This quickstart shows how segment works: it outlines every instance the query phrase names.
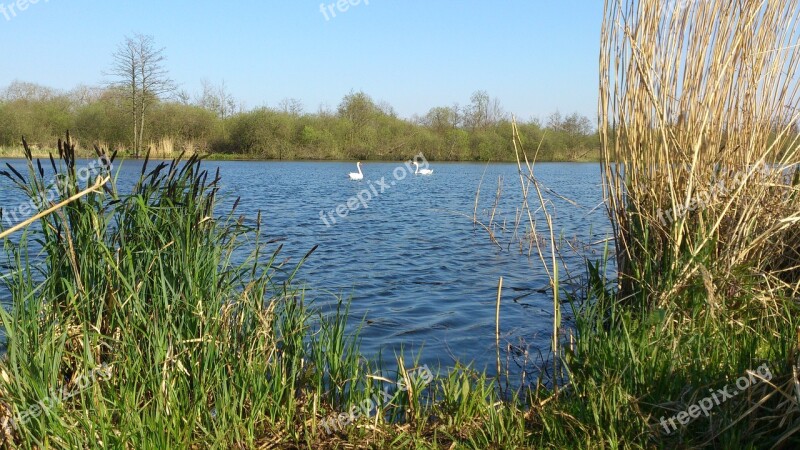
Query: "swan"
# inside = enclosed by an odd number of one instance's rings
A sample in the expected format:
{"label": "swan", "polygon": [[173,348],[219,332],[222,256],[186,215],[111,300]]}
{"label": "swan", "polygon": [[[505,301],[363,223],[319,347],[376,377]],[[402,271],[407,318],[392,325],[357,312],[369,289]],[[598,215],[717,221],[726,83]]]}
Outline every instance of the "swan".
{"label": "swan", "polygon": [[416,167],[415,175],[432,175],[434,170],[430,169],[419,169],[419,163],[415,161],[411,161]]}
{"label": "swan", "polygon": [[349,173],[349,178],[352,180],[362,180],[363,178],[363,174],[361,170],[361,163],[357,162],[358,173],[354,172]]}

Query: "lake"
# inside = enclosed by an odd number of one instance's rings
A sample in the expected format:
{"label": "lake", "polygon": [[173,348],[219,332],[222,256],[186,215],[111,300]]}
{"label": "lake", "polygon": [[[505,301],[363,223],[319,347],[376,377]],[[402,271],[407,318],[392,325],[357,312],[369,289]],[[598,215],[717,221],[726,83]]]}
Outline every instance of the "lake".
{"label": "lake", "polygon": [[[553,315],[552,294],[546,272],[535,250],[530,258],[513,237],[515,218],[522,201],[516,164],[431,163],[433,176],[414,176],[403,163],[368,162],[363,165],[364,181],[350,181],[346,173],[355,171],[355,163],[325,162],[209,162],[204,163],[205,169],[221,169],[224,201],[216,213],[225,213],[235,198],[241,198],[237,213],[253,219],[262,210],[265,237],[280,239],[284,247],[279,260],[294,264],[316,244],[318,248],[300,271],[299,279],[306,288],[306,300],[328,313],[339,295],[352,299],[350,329],[362,325],[362,352],[376,358],[380,351],[388,367],[401,349],[408,356],[419,354],[421,364],[452,366],[455,359],[495,373],[495,303],[499,277],[504,277],[500,318],[503,345],[512,344],[510,357],[522,363],[525,358],[537,362],[549,351]],[[584,256],[593,262],[602,259],[602,241],[612,235],[602,196],[599,163],[538,163],[535,174],[543,184],[576,205],[547,192],[564,262],[560,272],[562,280],[584,274]],[[141,161],[117,162],[121,192],[126,193],[141,171]],[[0,206],[15,209],[23,199],[4,176],[0,180]],[[478,220],[488,225],[494,211],[493,228],[500,246],[492,242],[487,231],[473,222],[477,186],[482,186],[477,212]],[[548,237],[543,214],[536,214],[538,232]],[[24,160],[7,160],[11,164],[25,174]],[[533,210],[539,206],[535,191],[530,198]],[[9,293],[0,291],[1,299],[7,306]],[[499,179],[503,188],[495,208]],[[570,318],[567,304],[563,313],[567,322]],[[76,167],[86,166],[90,161],[80,160]]]}

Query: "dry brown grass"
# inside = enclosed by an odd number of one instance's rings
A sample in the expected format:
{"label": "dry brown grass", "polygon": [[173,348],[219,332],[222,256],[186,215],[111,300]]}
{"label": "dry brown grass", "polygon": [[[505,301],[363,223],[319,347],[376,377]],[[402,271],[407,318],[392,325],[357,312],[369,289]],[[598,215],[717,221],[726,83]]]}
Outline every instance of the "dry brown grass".
{"label": "dry brown grass", "polygon": [[[798,182],[800,99],[797,66],[800,61],[800,6],[797,1],[705,0],[664,6],[663,0],[607,0],[601,47],[600,131],[604,164],[604,190],[617,237],[617,252],[623,293],[642,292],[655,305],[671,301],[688,286],[700,280],[712,297],[715,291],[736,298],[736,274],[748,273],[763,292],[788,291],[795,296],[800,290],[800,226],[800,199]],[[761,173],[764,166],[783,169]],[[665,211],[682,212],[671,217]]]}

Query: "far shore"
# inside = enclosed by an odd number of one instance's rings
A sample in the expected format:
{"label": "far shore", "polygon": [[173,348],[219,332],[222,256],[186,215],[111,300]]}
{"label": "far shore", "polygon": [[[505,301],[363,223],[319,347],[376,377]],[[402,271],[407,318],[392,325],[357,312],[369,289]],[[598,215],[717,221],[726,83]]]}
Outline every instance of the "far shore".
{"label": "far shore", "polygon": [[[348,162],[357,161],[357,159],[308,159],[302,158],[294,159],[288,158],[280,159],[264,158],[257,155],[227,154],[212,153],[202,155],[204,160],[211,161],[271,162]],[[24,149],[20,148],[0,148],[0,159],[25,159]],[[600,162],[599,156],[593,157],[586,156],[574,159],[549,159],[537,158],[537,163],[548,162],[570,162],[581,163]],[[516,163],[516,160],[435,160],[429,159],[430,162],[443,163]],[[48,159],[52,153],[54,158],[58,158],[58,149],[51,150],[38,150],[31,152],[34,159]],[[76,157],[83,159],[95,158],[96,154],[92,151],[76,149]],[[149,160],[171,160],[178,157],[179,153],[169,156],[165,155],[149,156]],[[126,153],[119,153],[118,157],[127,160],[145,160],[144,156],[136,157]],[[374,162],[396,162],[396,159],[360,159],[361,161]]]}

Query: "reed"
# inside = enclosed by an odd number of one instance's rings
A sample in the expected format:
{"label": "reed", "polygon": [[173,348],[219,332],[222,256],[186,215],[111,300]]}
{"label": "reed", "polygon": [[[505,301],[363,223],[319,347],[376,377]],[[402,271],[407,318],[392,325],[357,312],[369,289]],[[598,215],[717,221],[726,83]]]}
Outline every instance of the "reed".
{"label": "reed", "polygon": [[796,70],[800,59],[798,1],[775,2],[707,0],[687,3],[640,0],[608,0],[602,37],[599,117],[605,173],[604,190],[618,240],[616,250],[623,294],[643,296],[654,305],[668,304],[699,283],[736,297],[736,281],[744,270],[767,298],[778,288],[797,296],[800,234],[796,226],[800,200],[798,185],[800,94]]}
{"label": "reed", "polygon": [[[175,148],[176,147],[175,142],[171,137],[163,137],[156,141],[148,143],[148,148],[150,151],[151,156],[167,159],[172,158],[176,155]],[[184,151],[185,154],[189,155],[193,155],[195,152]]]}
{"label": "reed", "polygon": [[[64,184],[59,197],[40,207],[53,213],[39,216],[31,227],[15,232],[19,245],[3,241],[11,272],[1,279],[11,294],[10,310],[0,309],[0,320],[7,337],[7,352],[0,362],[0,445],[11,448],[190,448],[335,447],[348,442],[382,447],[444,445],[461,442],[479,447],[523,445],[525,438],[522,411],[513,403],[503,403],[487,377],[462,366],[430,379],[411,375],[420,365],[398,354],[398,373],[380,376],[380,367],[360,354],[357,335],[345,332],[349,308],[344,300],[330,315],[311,309],[292,282],[304,259],[292,268],[277,263],[281,247],[260,237],[260,216],[251,222],[236,214],[237,200],[229,210],[219,211],[219,174],[204,171],[198,158],[144,164],[140,178],[130,193],[119,192],[108,166],[95,175],[100,179],[112,178],[99,189],[87,181],[83,186],[75,172],[75,149],[69,138],[59,144],[60,157],[49,162]],[[33,198],[50,188],[41,164],[28,153],[28,174],[7,173],[17,186]],[[369,414],[340,426],[330,421],[371,400]],[[110,164],[116,159],[97,149]]]}
{"label": "reed", "polygon": [[[36,216],[36,226],[21,232],[18,246],[4,240],[12,273],[2,279],[11,293],[11,310],[0,310],[0,321],[7,335],[7,351],[0,363],[0,411],[5,445],[15,448],[73,448],[104,447],[167,448],[252,446],[270,436],[299,441],[301,435],[315,436],[305,419],[369,395],[355,386],[369,368],[351,337],[327,331],[342,325],[341,314],[317,318],[305,305],[303,291],[291,286],[295,272],[275,263],[281,248],[260,239],[260,217],[253,224],[236,215],[237,201],[227,213],[216,211],[220,177],[202,170],[198,158],[144,165],[139,181],[129,195],[118,192],[113,182],[86,190],[76,175],[74,145],[68,139],[59,145],[61,159],[49,161],[63,185],[59,195],[70,201],[53,200],[55,213]],[[28,157],[28,175],[5,173],[32,198],[50,188],[40,162]],[[326,352],[335,358],[325,365],[312,366]],[[97,175],[100,180],[112,176],[105,167]],[[103,155],[111,163],[116,157]]]}
{"label": "reed", "polygon": [[[796,446],[798,438],[796,386],[798,305],[798,183],[798,80],[795,74],[800,48],[796,46],[800,13],[797,2],[722,1],[664,2],[653,0],[607,0],[602,34],[599,117],[603,152],[604,192],[615,235],[615,257],[619,278],[610,286],[600,265],[590,265],[586,299],[576,316],[577,340],[566,358],[572,389],[585,403],[558,402],[550,407],[570,411],[575,422],[550,438],[589,441],[598,446],[724,448]],[[769,364],[776,378],[666,434],[658,419],[669,417],[762,364]]]}

